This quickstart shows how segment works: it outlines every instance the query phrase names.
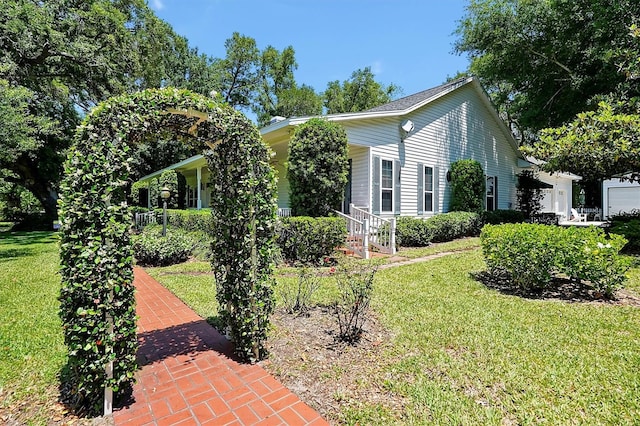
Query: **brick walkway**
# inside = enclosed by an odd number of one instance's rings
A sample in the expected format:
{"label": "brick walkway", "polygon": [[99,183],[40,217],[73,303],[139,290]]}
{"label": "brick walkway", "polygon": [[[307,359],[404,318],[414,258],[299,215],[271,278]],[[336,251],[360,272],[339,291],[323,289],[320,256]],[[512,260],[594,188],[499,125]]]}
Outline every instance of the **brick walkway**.
{"label": "brick walkway", "polygon": [[141,368],[137,373],[137,382],[133,387],[133,404],[113,412],[114,425],[329,425],[318,414],[259,366],[242,364],[230,359],[231,349],[228,341],[183,303],[140,268],[134,268],[138,320],[138,336],[141,344],[138,354],[138,361]]}

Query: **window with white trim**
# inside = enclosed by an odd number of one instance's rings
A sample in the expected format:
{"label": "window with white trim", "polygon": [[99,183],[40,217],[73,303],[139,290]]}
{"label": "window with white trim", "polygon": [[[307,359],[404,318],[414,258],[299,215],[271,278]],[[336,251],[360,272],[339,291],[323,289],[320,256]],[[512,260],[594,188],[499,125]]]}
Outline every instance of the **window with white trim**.
{"label": "window with white trim", "polygon": [[434,188],[434,171],[433,167],[425,166],[424,169],[424,212],[434,212],[434,198],[433,194]]}
{"label": "window with white trim", "polygon": [[393,161],[383,159],[381,162],[381,183],[380,187],[381,191],[381,212],[393,212],[393,188],[394,186]]}
{"label": "window with white trim", "polygon": [[492,211],[497,209],[497,201],[498,197],[497,190],[497,176],[486,176],[486,211]]}

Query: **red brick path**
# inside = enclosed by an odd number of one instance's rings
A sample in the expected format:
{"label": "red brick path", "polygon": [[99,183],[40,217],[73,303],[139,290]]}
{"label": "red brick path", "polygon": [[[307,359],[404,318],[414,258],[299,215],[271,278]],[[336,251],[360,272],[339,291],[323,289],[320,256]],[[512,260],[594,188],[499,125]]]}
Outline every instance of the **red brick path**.
{"label": "red brick path", "polygon": [[137,373],[137,381],[133,390],[133,404],[113,412],[114,425],[329,425],[318,414],[259,366],[238,363],[230,358],[230,345],[227,340],[171,293],[140,268],[134,268],[138,320],[138,335],[141,345],[138,354],[138,362],[142,368]]}

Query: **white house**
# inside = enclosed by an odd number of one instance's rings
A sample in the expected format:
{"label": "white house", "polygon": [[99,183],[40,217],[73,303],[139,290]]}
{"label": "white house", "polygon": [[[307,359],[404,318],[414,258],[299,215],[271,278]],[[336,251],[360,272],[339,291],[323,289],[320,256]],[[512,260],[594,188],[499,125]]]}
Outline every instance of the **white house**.
{"label": "white house", "polygon": [[[382,217],[406,216],[425,217],[449,210],[451,192],[447,173],[453,161],[470,158],[479,161],[487,177],[486,209],[490,210],[515,208],[517,175],[521,170],[536,166],[524,160],[510,131],[499,117],[488,97],[475,78],[465,78],[444,84],[363,112],[329,115],[324,118],[341,123],[346,130],[349,142],[350,179],[345,196],[344,212],[350,202]],[[289,190],[285,166],[289,141],[294,127],[306,121],[311,117],[288,118],[261,129],[263,137],[275,152],[275,167],[279,175],[278,202],[280,208],[289,208]],[[541,172],[539,179],[553,185],[547,209],[569,217],[571,194],[571,183],[576,177],[563,174],[550,176]]]}
{"label": "white house", "polygon": [[640,183],[636,182],[631,182],[615,178],[603,181],[602,189],[603,213],[605,219],[621,213],[627,213],[633,210],[640,210]]}
{"label": "white house", "polygon": [[[537,166],[523,158],[510,131],[498,115],[489,98],[475,78],[470,77],[456,80],[397,100],[363,112],[328,115],[323,118],[340,123],[345,129],[348,137],[350,173],[342,209],[344,213],[351,213],[349,206],[387,220],[399,216],[428,217],[449,210],[451,191],[448,172],[452,163],[462,159],[475,159],[481,164],[487,178],[486,209],[513,209],[516,204],[517,174],[524,169]],[[289,207],[289,184],[286,177],[286,164],[289,144],[294,128],[313,117],[293,117],[277,121],[261,129],[262,136],[275,153],[272,163],[278,174],[278,207],[286,212]],[[189,186],[188,205],[197,208],[208,207],[207,170],[204,158],[200,155],[170,166],[185,175]],[[546,210],[570,217],[571,183],[576,177],[564,174],[552,175],[541,173],[540,179],[552,186],[545,197]],[[159,175],[162,170],[142,178],[146,181]]]}

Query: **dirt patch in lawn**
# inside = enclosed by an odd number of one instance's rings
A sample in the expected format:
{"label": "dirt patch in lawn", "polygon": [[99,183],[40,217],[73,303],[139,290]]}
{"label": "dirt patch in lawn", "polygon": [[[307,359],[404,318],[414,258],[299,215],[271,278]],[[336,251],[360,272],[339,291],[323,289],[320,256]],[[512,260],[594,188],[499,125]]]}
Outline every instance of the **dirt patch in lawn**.
{"label": "dirt patch in lawn", "polygon": [[272,318],[274,329],[268,343],[270,354],[270,358],[260,364],[331,423],[342,423],[348,410],[366,407],[389,419],[399,418],[406,402],[403,398],[385,389],[383,385],[385,380],[384,366],[389,364],[389,351],[394,337],[381,326],[373,314],[365,324],[363,336],[359,342],[352,345],[339,341],[337,337],[337,323],[330,307],[314,307],[304,315],[293,315],[278,311]]}

